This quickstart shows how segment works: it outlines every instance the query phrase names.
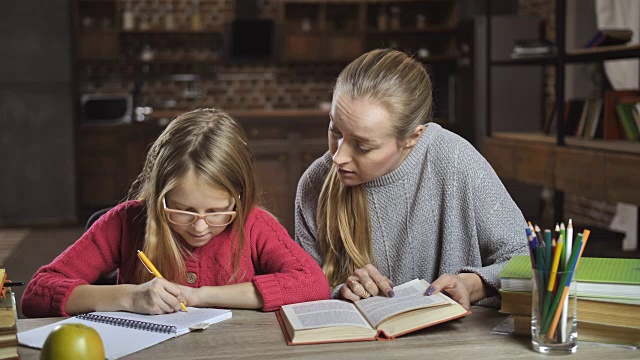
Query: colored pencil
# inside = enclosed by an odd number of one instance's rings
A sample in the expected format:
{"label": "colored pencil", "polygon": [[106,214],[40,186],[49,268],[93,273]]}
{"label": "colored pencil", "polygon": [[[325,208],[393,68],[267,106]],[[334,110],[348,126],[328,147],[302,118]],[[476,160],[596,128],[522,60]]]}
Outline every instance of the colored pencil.
{"label": "colored pencil", "polygon": [[[551,331],[546,330],[550,330],[551,324],[555,317],[555,313],[560,311],[564,306],[564,299],[561,295],[565,291],[560,291],[556,295],[548,311],[544,314],[543,328],[542,326],[541,334],[546,334],[549,339],[553,335]],[[575,269],[578,262],[579,255],[582,251],[572,251],[569,268],[563,274],[560,284],[564,284],[565,288],[569,286]],[[576,241],[576,250],[583,247],[582,234],[578,234]],[[554,332],[556,326],[553,326]],[[557,326],[557,318],[555,322]],[[561,302],[563,305],[559,306]]]}
{"label": "colored pencil", "polygon": [[[570,218],[566,229],[566,233],[564,249],[564,262],[564,269],[568,268],[570,257],[572,251],[573,239],[573,230],[572,219]],[[566,341],[567,337],[566,328],[566,323],[568,308],[568,299],[565,299],[562,315],[561,322],[561,329],[560,334],[562,342]]]}

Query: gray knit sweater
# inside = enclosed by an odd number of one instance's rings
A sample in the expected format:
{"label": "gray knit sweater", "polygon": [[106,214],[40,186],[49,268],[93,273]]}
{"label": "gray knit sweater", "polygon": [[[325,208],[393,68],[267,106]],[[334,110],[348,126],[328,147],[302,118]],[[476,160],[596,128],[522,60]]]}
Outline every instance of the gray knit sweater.
{"label": "gray knit sweater", "polygon": [[[524,229],[526,224],[522,214],[487,161],[466,140],[434,123],[429,123],[416,146],[397,169],[365,184],[368,197],[374,250],[377,268],[395,284],[400,284],[416,278],[423,278],[430,283],[444,273],[456,274],[466,272],[476,273],[490,286],[499,289],[498,273],[513,254],[525,254],[527,241]],[[307,169],[299,181],[295,205],[295,240],[321,264],[322,260],[317,242],[316,207],[322,186],[332,163],[331,154],[327,152]],[[482,300],[477,304],[498,307],[500,299],[496,296]]]}

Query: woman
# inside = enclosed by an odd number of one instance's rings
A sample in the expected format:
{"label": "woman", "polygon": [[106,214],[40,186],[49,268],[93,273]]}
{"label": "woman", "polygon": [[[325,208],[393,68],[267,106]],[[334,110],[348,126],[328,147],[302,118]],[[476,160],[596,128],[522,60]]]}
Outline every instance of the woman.
{"label": "woman", "polygon": [[423,278],[432,283],[425,295],[444,291],[467,308],[473,303],[497,306],[498,273],[513,254],[526,253],[525,222],[523,216],[488,163],[468,142],[431,121],[432,89],[428,73],[420,63],[401,52],[393,50],[375,50],[361,56],[346,67],[339,76],[334,89],[329,128],[329,151],[311,165],[299,182],[296,200],[296,240],[322,267],[333,289],[332,296],[353,300],[380,294],[394,296],[392,286],[417,278]]}

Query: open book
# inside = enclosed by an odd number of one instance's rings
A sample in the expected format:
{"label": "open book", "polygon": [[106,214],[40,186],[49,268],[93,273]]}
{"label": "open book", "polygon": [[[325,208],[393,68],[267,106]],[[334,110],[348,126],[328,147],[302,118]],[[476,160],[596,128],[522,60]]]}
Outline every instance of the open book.
{"label": "open book", "polygon": [[423,295],[429,284],[423,280],[413,280],[404,284],[394,287],[395,296],[391,298],[377,296],[357,301],[353,303],[341,300],[323,300],[283,306],[277,313],[278,318],[288,345],[334,342],[359,341],[382,339],[392,339],[410,332],[471,314],[459,304],[442,293],[427,296]]}
{"label": "open book", "polygon": [[75,316],[40,328],[18,333],[18,340],[21,345],[41,349],[48,335],[52,329],[61,324],[68,323],[80,323],[94,328],[99,333],[104,345],[107,359],[115,359],[136,352],[164,341],[187,333],[194,330],[204,329],[212,324],[231,318],[232,314],[230,310],[206,308],[195,308],[189,307],[187,312],[180,312],[158,315],[146,315],[124,312],[94,312]]}

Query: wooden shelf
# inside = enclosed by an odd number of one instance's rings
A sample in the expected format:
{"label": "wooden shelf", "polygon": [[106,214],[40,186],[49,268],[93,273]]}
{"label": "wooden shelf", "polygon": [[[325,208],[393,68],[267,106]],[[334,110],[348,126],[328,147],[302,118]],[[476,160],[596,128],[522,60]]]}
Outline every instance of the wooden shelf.
{"label": "wooden shelf", "polygon": [[557,58],[554,54],[553,56],[531,57],[514,58],[510,59],[495,60],[491,62],[491,65],[502,66],[528,65],[555,65],[557,61]]}
{"label": "wooden shelf", "polygon": [[[567,63],[574,63],[609,60],[616,59],[635,58],[640,57],[640,44],[635,44],[631,45],[620,45],[578,49],[567,51],[564,60]],[[558,61],[558,56],[554,55],[546,55],[548,56],[534,57],[536,56],[522,58],[495,60],[490,63],[493,65],[504,65],[508,66],[515,65],[545,65],[556,64]]]}
{"label": "wooden shelf", "polygon": [[457,26],[433,26],[427,27],[423,29],[412,28],[408,28],[393,30],[386,30],[368,29],[366,34],[373,35],[404,35],[402,34],[411,35],[427,34],[446,33],[454,33],[458,31]]}
{"label": "wooden shelf", "polygon": [[167,30],[157,29],[155,30],[123,30],[119,31],[120,34],[125,35],[146,35],[148,34],[153,35],[157,34],[166,35],[174,34],[179,35],[222,35],[222,29],[198,30],[179,29],[173,30]]}
{"label": "wooden shelf", "polygon": [[636,44],[634,45],[630,45],[612,46],[573,50],[567,53],[566,60],[567,63],[574,63],[609,60],[617,59],[636,58],[640,57],[640,44]]}
{"label": "wooden shelf", "polygon": [[[601,150],[631,154],[636,154],[640,155],[640,141],[616,140],[590,139],[581,139],[569,136],[565,136],[564,140],[567,146],[571,146],[576,147],[597,150]],[[522,141],[536,143],[556,144],[556,135],[551,135],[540,133],[499,132],[492,135],[498,139]]]}
{"label": "wooden shelf", "polygon": [[492,137],[485,137],[483,153],[501,178],[515,180],[531,184],[551,187],[558,190],[583,196],[591,199],[640,205],[640,187],[637,182],[640,177],[640,142],[569,139],[565,138],[567,146],[556,145],[554,136],[541,134],[497,133]]}
{"label": "wooden shelf", "polygon": [[[227,109],[226,112],[231,116],[235,118],[301,118],[322,117],[326,117],[328,122],[328,111],[319,109],[295,109],[253,110]],[[173,118],[189,110],[154,110],[149,116],[152,118]]]}

